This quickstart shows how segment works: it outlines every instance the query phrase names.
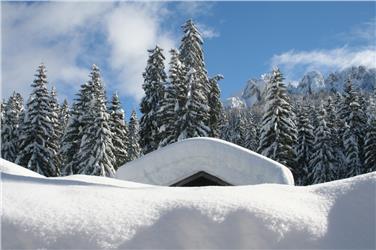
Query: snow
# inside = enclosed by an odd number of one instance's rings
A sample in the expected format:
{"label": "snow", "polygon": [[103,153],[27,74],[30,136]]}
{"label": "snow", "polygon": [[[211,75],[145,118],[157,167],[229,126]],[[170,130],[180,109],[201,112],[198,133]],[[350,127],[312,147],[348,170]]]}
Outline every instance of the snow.
{"label": "snow", "polygon": [[0,164],[2,195],[2,249],[138,249],[293,249],[375,249],[375,200],[376,172],[339,181],[305,187],[297,187],[289,185],[268,184],[230,187],[206,187],[198,188],[147,186],[104,177],[80,176],[49,178],[33,175],[22,168],[3,160]]}
{"label": "snow", "polygon": [[243,185],[267,183],[289,184],[294,185],[293,176],[288,168],[272,160],[247,149],[219,139],[201,137],[184,140],[167,146],[144,156],[137,160],[128,163],[118,169],[116,174],[116,178],[136,182],[157,185],[169,186],[198,172],[203,171],[215,176],[233,185]]}

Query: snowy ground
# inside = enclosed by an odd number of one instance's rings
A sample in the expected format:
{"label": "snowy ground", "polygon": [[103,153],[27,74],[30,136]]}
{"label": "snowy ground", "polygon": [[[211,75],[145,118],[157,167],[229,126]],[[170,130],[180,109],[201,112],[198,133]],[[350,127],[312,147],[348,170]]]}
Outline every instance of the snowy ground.
{"label": "snowy ground", "polygon": [[316,248],[335,248],[346,249],[375,248],[375,204],[376,172],[349,179],[307,187],[297,187],[286,185],[270,184],[230,187],[175,188],[151,186],[102,177],[84,176],[76,176],[56,178],[46,178],[0,159],[2,204],[2,249],[57,248],[61,249],[134,248],[164,248],[269,248],[295,248],[299,249]]}

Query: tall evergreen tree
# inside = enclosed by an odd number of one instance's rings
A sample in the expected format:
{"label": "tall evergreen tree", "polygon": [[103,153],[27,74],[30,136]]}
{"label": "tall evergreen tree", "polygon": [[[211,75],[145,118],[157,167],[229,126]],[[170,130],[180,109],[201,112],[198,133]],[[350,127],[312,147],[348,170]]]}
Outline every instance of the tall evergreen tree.
{"label": "tall evergreen tree", "polygon": [[141,149],[139,143],[140,138],[139,137],[139,125],[136,113],[133,109],[130,119],[129,124],[128,144],[128,153],[129,161],[132,161],[139,158],[141,155]]}
{"label": "tall evergreen tree", "polygon": [[33,90],[27,106],[27,117],[26,115],[23,128],[23,132],[20,139],[20,151],[16,159],[16,163],[29,169],[46,176],[55,176],[59,175],[59,170],[54,160],[54,156],[58,153],[55,151],[58,145],[53,145],[53,140],[50,139],[54,137],[54,131],[53,124],[50,118],[52,115],[52,110],[49,102],[50,100],[47,88],[47,79],[45,66],[42,63],[38,68],[36,78],[31,86],[32,86]]}
{"label": "tall evergreen tree", "polygon": [[115,170],[128,161],[128,152],[127,154],[128,146],[127,148],[128,142],[128,129],[127,125],[125,121],[125,116],[124,111],[121,106],[120,100],[117,94],[118,93],[114,93],[110,109],[109,108],[110,116],[109,123],[112,134],[112,143],[114,147],[113,151],[115,158],[115,165],[114,163]]}
{"label": "tall evergreen tree", "polygon": [[203,49],[202,50],[203,41],[199,32],[192,20],[188,20],[182,27],[185,34],[180,47],[180,60],[184,66],[183,68],[184,80],[186,87],[185,99],[179,99],[186,102],[181,104],[181,108],[178,113],[177,125],[178,135],[178,140],[182,140],[186,138],[194,137],[207,136],[210,134],[209,119],[210,121],[208,98],[209,98],[210,86],[204,62]]}
{"label": "tall evergreen tree", "polygon": [[258,150],[260,153],[285,165],[291,169],[296,180],[300,174],[295,167],[296,154],[293,146],[297,138],[296,126],[292,118],[292,113],[290,101],[287,92],[285,84],[283,82],[283,78],[282,74],[278,68],[273,70],[271,79],[267,86],[266,106],[264,112],[261,129],[260,142]]}
{"label": "tall evergreen tree", "polygon": [[59,170],[59,174],[60,174],[61,166],[61,155],[59,154],[60,144],[63,132],[64,129],[63,124],[60,123],[59,119],[60,107],[58,103],[57,98],[56,90],[53,86],[50,93],[49,107],[50,105],[51,111],[51,116],[49,117],[52,123],[53,129],[53,133],[50,139],[49,138],[49,143],[51,143],[51,147],[55,147],[54,150],[56,152],[54,156],[54,160],[55,164]]}
{"label": "tall evergreen tree", "polygon": [[259,143],[258,134],[258,128],[256,123],[255,122],[254,114],[249,110],[245,110],[243,117],[244,121],[243,123],[244,131],[242,131],[242,136],[244,137],[243,144],[242,146],[249,149],[253,151],[256,151],[258,147]]}
{"label": "tall evergreen tree", "polygon": [[365,171],[363,172],[369,172],[376,171],[376,117],[374,117],[369,119],[368,127],[367,132],[365,138],[365,143],[364,150],[365,158],[364,162],[365,166]]}
{"label": "tall evergreen tree", "polygon": [[301,108],[298,112],[297,117],[297,122],[298,138],[296,147],[297,159],[297,168],[300,168],[300,172],[301,174],[295,182],[299,185],[304,185],[308,184],[308,175],[310,170],[309,165],[310,167],[310,161],[313,150],[314,142],[313,127],[310,122],[307,104],[302,104]]}
{"label": "tall evergreen tree", "polygon": [[93,65],[88,84],[92,90],[90,97],[91,101],[89,106],[89,110],[85,118],[87,123],[83,133],[79,153],[78,151],[79,167],[79,174],[106,176],[112,177],[115,173],[114,160],[114,147],[112,143],[112,137],[113,135],[110,129],[109,122],[109,115],[107,111],[106,104],[105,91],[102,82],[99,69],[96,65]]}
{"label": "tall evergreen tree", "polygon": [[167,75],[166,77],[164,62],[165,58],[160,47],[156,46],[155,49],[147,51],[150,53],[146,69],[143,75],[144,79],[143,87],[145,94],[141,102],[141,111],[142,115],[140,125],[140,134],[141,138],[140,143],[143,153],[145,154],[157,149],[160,141],[159,127],[161,123],[157,119],[157,113],[162,99],[164,95],[164,89],[163,87],[166,81]]}
{"label": "tall evergreen tree", "polygon": [[222,75],[217,75],[209,79],[210,86],[209,99],[208,101],[209,105],[210,115],[209,122],[210,132],[209,136],[212,137],[219,137],[220,131],[219,132],[220,122],[220,117],[222,110],[222,104],[220,100],[220,90],[218,85],[218,81],[224,78],[223,77]]}
{"label": "tall evergreen tree", "polygon": [[327,122],[326,121],[327,117],[325,109],[322,104],[320,108],[319,119],[319,124],[314,133],[315,135],[315,140],[313,148],[313,153],[311,157],[310,164],[311,169],[309,179],[312,184],[320,183],[330,181],[335,179],[335,161],[336,161],[333,150],[332,145],[331,139],[330,130],[327,126]]}
{"label": "tall evergreen tree", "polygon": [[158,147],[162,147],[169,144],[177,141],[177,134],[176,125],[177,113],[180,108],[179,103],[179,98],[183,94],[183,99],[185,98],[184,93],[179,93],[186,88],[182,88],[183,83],[184,84],[182,76],[182,66],[180,61],[178,52],[173,49],[170,51],[171,55],[169,74],[169,82],[165,82],[164,87],[164,95],[161,100],[159,108],[157,114],[157,119],[159,122],[159,131],[161,140]]}
{"label": "tall evergreen tree", "polygon": [[338,127],[341,123],[337,120],[339,120],[335,103],[329,95],[324,107],[326,112],[327,127],[328,127],[330,131],[331,143],[336,161],[335,162],[336,179],[341,177],[343,170],[342,166],[346,166],[345,158],[343,150],[343,144],[342,137],[339,131],[339,127]]}
{"label": "tall evergreen tree", "polygon": [[23,110],[23,105],[22,98],[19,93],[13,92],[4,108],[4,116],[3,121],[1,125],[1,157],[6,160],[14,162],[17,156],[18,150],[18,140],[20,131],[19,128],[20,124],[21,114]]}
{"label": "tall evergreen tree", "polygon": [[245,142],[245,138],[244,133],[246,129],[245,124],[245,119],[244,112],[241,111],[243,110],[236,108],[232,108],[234,109],[230,109],[226,110],[225,115],[225,121],[221,134],[221,139],[231,142],[240,146],[244,146]]}
{"label": "tall evergreen tree", "polygon": [[64,101],[60,108],[59,113],[59,122],[64,129],[63,128],[63,133],[68,123],[69,117],[69,112],[70,114],[68,102],[65,98]]}
{"label": "tall evergreen tree", "polygon": [[177,123],[178,130],[180,133],[178,137],[179,141],[187,138],[196,137],[203,137],[208,136],[210,132],[210,128],[208,127],[209,113],[209,108],[207,104],[207,97],[202,89],[202,85],[200,85],[199,76],[194,68],[192,68],[187,74],[188,92],[187,97],[187,101],[181,111],[178,118]]}
{"label": "tall evergreen tree", "polygon": [[[344,148],[345,155],[347,162],[347,168],[345,177],[349,177],[364,173],[365,171],[364,166],[364,132],[366,129],[366,123],[367,119],[363,109],[361,107],[359,101],[360,93],[354,89],[350,80],[349,79],[345,87],[345,93],[344,98],[343,107],[341,111],[342,118],[345,123],[345,130],[343,134]],[[343,113],[347,110],[347,114]]]}
{"label": "tall evergreen tree", "polygon": [[62,175],[70,175],[79,173],[79,166],[80,161],[78,153],[80,149],[83,133],[88,125],[88,120],[84,121],[83,117],[88,114],[90,108],[92,88],[93,87],[86,83],[80,86],[81,87],[76,99],[73,104],[70,112],[69,117],[62,140],[60,151],[60,155],[62,156]]}
{"label": "tall evergreen tree", "polygon": [[0,104],[0,114],[1,124],[4,124],[5,108],[6,106],[6,101],[3,99]]}

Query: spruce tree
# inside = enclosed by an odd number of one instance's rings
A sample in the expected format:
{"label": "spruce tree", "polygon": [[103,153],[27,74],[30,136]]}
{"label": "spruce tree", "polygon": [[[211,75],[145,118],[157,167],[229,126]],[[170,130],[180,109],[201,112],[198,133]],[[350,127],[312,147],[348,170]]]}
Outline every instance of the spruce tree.
{"label": "spruce tree", "polygon": [[133,109],[130,119],[129,124],[128,144],[128,155],[129,161],[132,161],[139,158],[141,155],[141,149],[139,143],[140,138],[139,137],[139,125],[136,113]]}
{"label": "spruce tree", "polygon": [[244,133],[246,129],[245,126],[245,120],[244,111],[243,113],[241,109],[235,108],[230,109],[226,110],[226,116],[225,123],[222,130],[221,137],[224,140],[231,142],[240,146],[244,146],[245,136],[244,138]]}
{"label": "spruce tree", "polygon": [[0,105],[0,114],[1,124],[4,124],[5,108],[6,106],[6,102],[3,98],[3,100],[1,100]]}
{"label": "spruce tree", "polygon": [[[345,92],[342,111],[341,113],[343,121],[345,122],[345,130],[343,134],[344,150],[347,163],[347,167],[346,172],[344,177],[349,177],[364,173],[365,171],[364,166],[364,132],[366,129],[366,116],[359,102],[360,98],[360,93],[354,89],[350,80],[349,79],[345,87]],[[343,113],[347,110],[347,114]]]}
{"label": "spruce tree", "polygon": [[127,125],[125,121],[125,115],[124,111],[121,106],[120,100],[117,94],[118,93],[114,93],[112,99],[111,105],[109,110],[110,116],[109,124],[112,134],[112,143],[114,147],[113,151],[115,158],[115,165],[114,163],[115,170],[128,161],[127,144],[128,146],[128,129]]}
{"label": "spruce tree", "polygon": [[114,147],[112,143],[112,133],[109,124],[109,115],[107,111],[106,104],[105,91],[102,82],[99,69],[96,65],[93,65],[88,84],[91,88],[89,110],[84,118],[85,118],[85,125],[78,155],[79,162],[78,169],[79,174],[94,175],[114,177],[115,172],[115,164]]}
{"label": "spruce tree", "polygon": [[92,88],[89,84],[86,83],[82,85],[72,106],[62,140],[60,151],[60,155],[62,156],[62,175],[70,175],[79,173],[79,168],[78,166],[80,162],[78,155],[84,131],[85,131],[89,121],[84,122],[83,117],[88,114],[90,108]]}
{"label": "spruce tree", "polygon": [[12,96],[9,97],[7,104],[4,108],[4,114],[3,121],[1,125],[1,157],[6,160],[14,162],[17,156],[18,152],[18,141],[20,130],[19,131],[20,125],[21,114],[23,111],[23,105],[22,98],[19,93],[13,92]]}
{"label": "spruce tree", "polygon": [[141,111],[142,115],[140,125],[140,134],[141,138],[140,143],[143,153],[146,154],[158,148],[161,138],[159,132],[159,128],[162,122],[157,120],[157,114],[161,101],[164,96],[164,91],[163,87],[166,81],[167,75],[166,77],[164,62],[165,58],[160,47],[156,46],[155,49],[147,51],[150,53],[146,69],[143,75],[144,79],[143,90],[144,88],[145,95],[142,99],[141,104]]}
{"label": "spruce tree", "polygon": [[337,126],[344,126],[344,123],[342,124],[338,115],[336,105],[330,96],[329,96],[326,102],[324,107],[326,112],[327,127],[329,128],[330,132],[331,142],[331,146],[333,150],[336,161],[335,160],[335,165],[336,179],[341,178],[345,169],[343,168],[346,164],[343,147],[342,135],[340,133],[340,128]]}
{"label": "spruce tree", "polygon": [[365,171],[363,172],[369,172],[376,171],[376,117],[374,117],[369,119],[368,127],[367,132],[365,137],[365,141],[364,152],[365,158],[364,162],[365,166]]}
{"label": "spruce tree", "polygon": [[218,81],[224,78],[223,77],[222,75],[217,75],[209,79],[210,86],[209,99],[208,101],[209,105],[210,115],[209,122],[210,132],[209,136],[212,137],[219,137],[220,131],[219,132],[220,122],[220,117],[222,110],[222,104],[220,100],[220,90],[218,85]]}
{"label": "spruce tree", "polygon": [[301,174],[295,182],[299,185],[308,185],[308,175],[310,170],[309,165],[310,167],[310,161],[313,150],[314,142],[313,127],[310,122],[307,104],[301,104],[301,108],[298,112],[297,117],[297,126],[298,136],[296,148],[297,160],[297,168],[300,168],[300,172]]}
{"label": "spruce tree", "polygon": [[244,122],[242,122],[244,129],[241,133],[244,139],[243,140],[243,144],[242,146],[253,151],[256,151],[258,147],[259,143],[258,136],[258,130],[257,126],[255,122],[254,114],[249,110],[245,110],[243,116]]}
{"label": "spruce tree", "polygon": [[59,122],[61,125],[63,129],[62,131],[64,134],[64,131],[68,123],[70,111],[69,112],[69,107],[68,102],[65,98],[64,101],[60,108],[59,113]]}
{"label": "spruce tree", "polygon": [[199,75],[195,69],[191,68],[187,75],[186,74],[188,86],[187,100],[180,113],[177,122],[177,128],[180,133],[178,137],[179,141],[187,138],[198,137],[204,137],[208,136],[210,132],[210,128],[208,127],[209,113],[209,108],[207,104],[207,98],[204,91],[202,91],[202,86],[199,79]]}
{"label": "spruce tree", "polygon": [[295,164],[296,154],[293,147],[297,137],[296,127],[293,118],[290,101],[287,92],[285,84],[283,82],[283,78],[282,74],[278,68],[273,70],[271,79],[267,86],[266,106],[265,107],[260,136],[260,143],[258,148],[258,152],[289,167],[296,180],[300,174],[296,168],[295,170]]}
{"label": "spruce tree", "polygon": [[159,148],[177,141],[177,133],[176,124],[177,114],[180,109],[179,103],[184,103],[179,101],[182,94],[185,99],[184,92],[180,93],[186,89],[181,86],[184,84],[182,76],[182,66],[180,61],[178,52],[173,49],[170,51],[171,55],[169,74],[169,81],[163,85],[164,89],[164,95],[160,103],[157,114],[157,119],[159,122],[159,126],[158,131],[159,131],[161,140],[159,144]]}
{"label": "spruce tree", "polygon": [[58,103],[57,98],[56,90],[53,86],[50,93],[50,98],[49,103],[51,110],[51,114],[50,119],[52,123],[53,127],[53,134],[51,138],[49,139],[49,143],[51,143],[51,147],[55,147],[54,151],[57,153],[54,156],[55,165],[56,165],[59,170],[59,174],[61,171],[61,156],[59,153],[60,149],[60,145],[64,128],[62,123],[61,125],[59,119],[60,107]]}
{"label": "spruce tree", "polygon": [[318,119],[319,123],[318,127],[314,131],[315,136],[315,140],[313,148],[313,153],[311,157],[310,164],[310,168],[309,181],[313,184],[325,182],[330,181],[335,179],[335,164],[336,160],[333,151],[331,139],[330,130],[327,126],[327,117],[326,113],[325,108],[321,105]]}
{"label": "spruce tree", "polygon": [[54,159],[57,153],[56,150],[58,145],[54,145],[54,130],[53,123],[50,118],[52,117],[52,109],[50,106],[50,99],[47,87],[47,79],[45,66],[42,63],[38,68],[36,78],[31,86],[32,86],[33,90],[28,103],[27,104],[27,115],[23,127],[23,131],[20,140],[20,151],[16,159],[16,163],[29,169],[46,176],[59,176],[59,170]]}
{"label": "spruce tree", "polygon": [[181,108],[178,113],[178,118],[176,124],[178,132],[178,140],[193,137],[208,136],[210,133],[209,121],[210,119],[208,99],[209,98],[210,86],[204,62],[203,49],[202,50],[203,41],[199,32],[192,20],[188,20],[182,27],[185,34],[184,35],[180,48],[180,60],[184,65],[183,70],[184,80],[186,88],[185,98],[179,98],[179,101],[185,101],[181,104]]}

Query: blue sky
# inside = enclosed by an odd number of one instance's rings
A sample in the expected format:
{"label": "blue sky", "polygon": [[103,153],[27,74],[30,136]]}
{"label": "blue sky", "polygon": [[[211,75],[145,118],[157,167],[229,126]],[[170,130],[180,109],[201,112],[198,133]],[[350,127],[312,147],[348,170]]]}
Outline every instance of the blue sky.
{"label": "blue sky", "polygon": [[57,87],[60,99],[67,98],[71,100],[81,84],[87,80],[91,63],[98,64],[102,70],[108,93],[118,90],[128,114],[131,108],[138,108],[138,103],[142,93],[142,74],[147,58],[146,50],[157,43],[165,49],[166,54],[170,48],[179,46],[182,34],[180,26],[187,18],[194,18],[203,34],[206,64],[210,75],[221,73],[225,78],[220,84],[223,99],[241,91],[248,79],[258,77],[271,69],[273,65],[278,65],[284,73],[288,82],[297,82],[306,71],[315,70],[328,71],[342,69],[349,66],[362,64],[375,67],[376,53],[375,44],[375,2],[173,2],[115,3],[93,2],[79,3],[72,2],[46,3],[13,3],[2,3],[2,96],[7,97],[14,90],[20,92],[26,97],[30,92],[30,84],[39,62],[43,61],[47,65],[49,81]]}

